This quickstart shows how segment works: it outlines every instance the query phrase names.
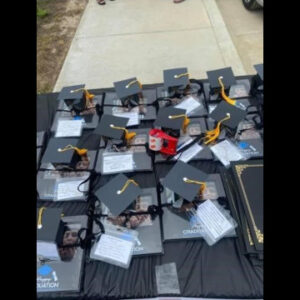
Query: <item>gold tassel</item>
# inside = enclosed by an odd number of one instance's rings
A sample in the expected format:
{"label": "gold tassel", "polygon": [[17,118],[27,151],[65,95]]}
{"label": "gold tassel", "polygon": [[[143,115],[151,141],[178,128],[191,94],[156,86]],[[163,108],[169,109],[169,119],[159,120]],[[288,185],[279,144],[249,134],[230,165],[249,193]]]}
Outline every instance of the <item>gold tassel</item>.
{"label": "gold tassel", "polygon": [[141,89],[142,89],[142,85],[140,81],[136,80],[134,80],[130,82],[124,87],[129,88],[132,84],[137,83],[138,83],[138,84],[140,88]]}
{"label": "gold tassel", "polygon": [[38,220],[37,225],[38,229],[41,229],[42,227],[42,215],[44,211],[46,208],[47,207],[42,207],[39,209],[38,216]]}
{"label": "gold tassel", "polygon": [[227,116],[218,122],[216,128],[212,130],[206,132],[205,135],[205,140],[204,144],[208,144],[214,141],[219,137],[220,133],[220,129],[221,123],[229,119],[230,119],[230,115],[231,114],[227,113]]}
{"label": "gold tassel", "polygon": [[222,81],[223,77],[221,75],[218,79],[219,83],[221,86],[221,95],[224,100],[228,103],[232,105],[235,105],[236,104],[236,100],[234,100],[228,97],[225,92],[225,88],[223,83]]}
{"label": "gold tassel", "polygon": [[131,183],[132,183],[137,186],[138,186],[138,183],[132,179],[128,179],[122,188],[122,189],[117,191],[117,194],[122,194],[126,189],[129,185]]}
{"label": "gold tassel", "polygon": [[83,156],[87,154],[88,150],[84,148],[81,149],[73,146],[71,145],[67,145],[67,146],[61,149],[60,147],[58,150],[58,152],[63,152],[69,150],[74,150],[76,151],[78,155]]}
{"label": "gold tassel", "polygon": [[135,135],[136,137],[136,133],[134,132],[128,132],[128,130],[127,129],[123,127],[119,127],[115,126],[112,124],[109,126],[114,129],[123,130],[124,130],[125,134],[125,140],[128,141],[134,137]]}
{"label": "gold tassel", "polygon": [[206,183],[201,181],[192,180],[185,177],[184,176],[183,181],[186,183],[192,183],[201,185],[199,192],[200,196],[202,194],[206,187]]}
{"label": "gold tassel", "polygon": [[190,119],[186,116],[188,115],[182,114],[180,115],[171,115],[170,114],[169,119],[175,119],[179,118],[184,117],[184,121],[182,127],[183,132],[186,133],[186,130],[190,122]]}

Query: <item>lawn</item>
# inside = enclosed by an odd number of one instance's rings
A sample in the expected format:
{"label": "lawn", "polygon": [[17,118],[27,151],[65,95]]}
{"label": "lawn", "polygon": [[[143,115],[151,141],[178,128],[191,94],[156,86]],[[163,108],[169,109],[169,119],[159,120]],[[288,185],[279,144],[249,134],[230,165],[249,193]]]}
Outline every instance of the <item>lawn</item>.
{"label": "lawn", "polygon": [[88,0],[37,0],[37,92],[40,93],[52,92],[73,38]]}

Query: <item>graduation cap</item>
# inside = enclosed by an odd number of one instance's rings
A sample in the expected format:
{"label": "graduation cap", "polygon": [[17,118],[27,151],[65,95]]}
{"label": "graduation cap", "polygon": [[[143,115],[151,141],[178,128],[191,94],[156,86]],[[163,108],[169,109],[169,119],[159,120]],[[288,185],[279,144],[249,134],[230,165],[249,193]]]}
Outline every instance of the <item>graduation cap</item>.
{"label": "graduation cap", "polygon": [[130,105],[137,106],[139,103],[139,95],[142,91],[142,86],[140,82],[138,81],[136,77],[132,78],[116,82],[114,82],[114,86],[118,97],[125,105]]}
{"label": "graduation cap", "polygon": [[163,71],[164,83],[164,87],[170,92],[171,92],[175,89],[180,88],[185,88],[189,83],[189,76],[188,69],[186,68],[177,68],[175,69],[171,69],[165,70]]}
{"label": "graduation cap", "polygon": [[72,138],[51,138],[49,142],[45,152],[42,159],[42,163],[63,164],[74,166],[77,162],[81,160],[81,156],[87,154],[87,149],[80,149],[76,147],[80,139]]}
{"label": "graduation cap", "polygon": [[65,101],[68,106],[70,102],[67,101],[70,100],[83,99],[84,94],[84,90],[85,84],[80,84],[82,85],[77,85],[65,87],[64,86],[58,96],[58,100],[63,100]]}
{"label": "graduation cap", "polygon": [[195,197],[199,194],[201,187],[205,186],[205,181],[208,175],[200,170],[197,169],[179,160],[170,171],[167,175],[162,183],[162,185],[168,188],[180,196],[189,201],[193,201]]}
{"label": "graduation cap", "polygon": [[97,190],[96,190],[95,194],[98,198],[101,201],[107,206],[110,211],[114,216],[118,216],[120,214],[140,195],[142,191],[137,182],[132,179],[130,179],[123,174],[119,174],[110,181],[105,185]]}
{"label": "graduation cap", "polygon": [[257,72],[257,74],[263,83],[264,80],[264,75],[263,64],[258,64],[254,65],[254,67]]}
{"label": "graduation cap", "polygon": [[98,126],[93,133],[97,134],[102,135],[102,136],[114,139],[123,139],[128,140],[132,138],[137,134],[131,131],[130,134],[126,128],[126,126],[129,120],[129,118],[118,117],[111,115],[102,115],[102,117]]}
{"label": "graduation cap", "polygon": [[220,77],[222,77],[222,80],[224,84],[225,90],[227,90],[233,85],[237,82],[236,81],[232,70],[231,67],[227,67],[229,68],[218,69],[218,70],[207,71],[207,75],[210,86],[210,88],[211,92],[215,93],[219,91],[221,88],[219,80]]}
{"label": "graduation cap", "polygon": [[224,101],[222,101],[213,111],[209,116],[211,118],[219,122],[232,129],[236,129],[239,123],[245,118],[247,114],[246,110],[243,110],[239,108]]}
{"label": "graduation cap", "polygon": [[163,129],[167,129],[178,130],[182,129],[185,131],[187,127],[190,122],[186,114],[186,110],[184,109],[180,109],[173,107],[169,106],[171,107],[167,107],[161,108],[159,109],[157,118],[155,122],[154,121],[154,126],[158,126],[162,128]]}
{"label": "graduation cap", "polygon": [[42,207],[37,210],[37,255],[46,258],[56,259],[60,259],[58,248],[58,246],[62,244],[64,232],[64,225],[61,219],[61,215],[63,210],[60,208],[52,208]]}

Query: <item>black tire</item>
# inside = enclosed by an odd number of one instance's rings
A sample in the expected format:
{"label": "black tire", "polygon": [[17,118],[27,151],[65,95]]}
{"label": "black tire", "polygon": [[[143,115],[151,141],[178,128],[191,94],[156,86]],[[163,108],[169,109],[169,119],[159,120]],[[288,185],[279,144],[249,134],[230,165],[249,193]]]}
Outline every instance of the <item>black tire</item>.
{"label": "black tire", "polygon": [[256,0],[242,0],[244,7],[249,10],[256,10],[261,9],[261,7],[257,2]]}

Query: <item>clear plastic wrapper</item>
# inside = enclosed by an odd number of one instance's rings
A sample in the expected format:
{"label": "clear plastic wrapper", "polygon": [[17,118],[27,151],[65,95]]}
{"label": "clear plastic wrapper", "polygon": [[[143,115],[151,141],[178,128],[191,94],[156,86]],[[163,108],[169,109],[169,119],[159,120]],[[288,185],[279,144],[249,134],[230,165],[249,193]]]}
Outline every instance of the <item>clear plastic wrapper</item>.
{"label": "clear plastic wrapper", "polygon": [[198,222],[202,229],[202,235],[206,242],[211,246],[218,242],[221,239],[232,232],[237,226],[236,221],[231,217],[230,212],[226,210],[220,205],[216,202],[210,200],[206,200],[205,202],[198,206],[197,210],[197,214]]}
{"label": "clear plastic wrapper", "polygon": [[180,294],[180,290],[177,272],[176,265],[175,263],[170,263],[166,264],[155,266],[156,283],[157,289],[157,293],[160,294]]}
{"label": "clear plastic wrapper", "polygon": [[[37,189],[39,194],[40,200],[65,201],[72,200],[85,201],[87,198],[87,193],[89,189],[89,180],[82,184],[90,175],[88,172],[68,172],[52,170],[46,171],[39,171],[37,175]],[[79,190],[81,191],[80,193],[77,188],[80,184]]]}
{"label": "clear plastic wrapper", "polygon": [[230,163],[231,161],[235,161],[246,160],[247,158],[239,149],[237,146],[232,143],[229,139],[225,139],[224,141],[220,142],[215,145],[210,147],[210,149],[213,153],[226,168],[230,168]]}
{"label": "clear plastic wrapper", "polygon": [[131,261],[134,248],[137,242],[138,234],[137,230],[131,230],[123,227],[111,225],[107,224],[105,228],[105,234],[101,234],[97,239],[91,249],[90,258],[101,261],[121,267],[127,269],[129,266]]}

